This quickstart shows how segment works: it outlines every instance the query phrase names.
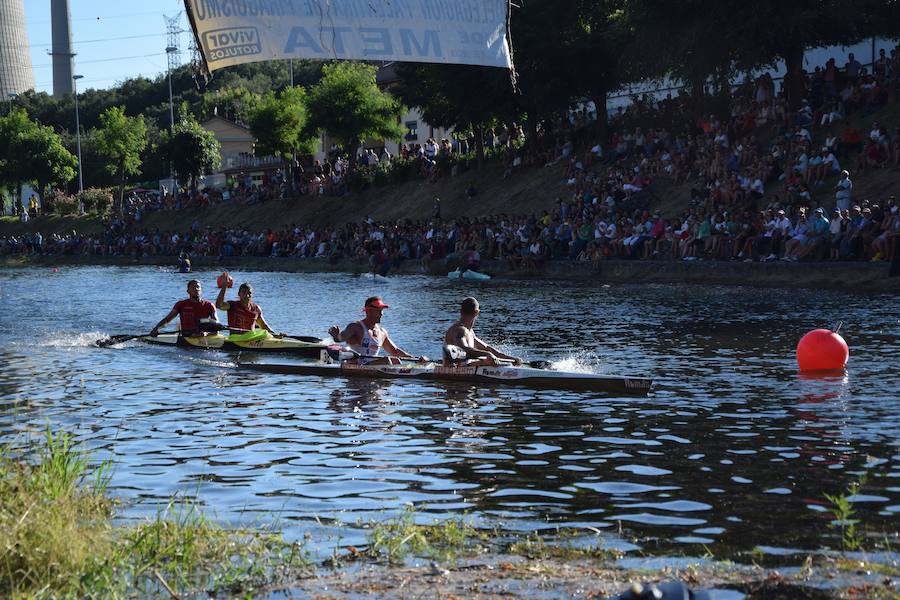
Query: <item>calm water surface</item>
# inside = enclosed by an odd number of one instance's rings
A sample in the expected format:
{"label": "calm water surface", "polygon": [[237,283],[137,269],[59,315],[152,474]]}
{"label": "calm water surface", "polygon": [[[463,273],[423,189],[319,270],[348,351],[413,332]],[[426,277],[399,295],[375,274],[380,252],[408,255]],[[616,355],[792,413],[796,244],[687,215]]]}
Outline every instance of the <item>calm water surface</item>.
{"label": "calm water surface", "polygon": [[[315,550],[365,542],[359,523],[394,516],[411,502],[424,520],[462,515],[509,532],[548,532],[562,525],[599,528],[607,545],[648,554],[697,554],[706,544],[717,556],[746,557],[756,547],[775,556],[840,544],[836,531],[830,528],[823,493],[838,493],[865,472],[868,482],[855,500],[860,519],[879,537],[898,532],[900,498],[900,300],[895,296],[866,296],[837,292],[663,285],[619,286],[530,281],[471,284],[426,277],[405,277],[381,284],[342,274],[237,273],[236,280],[250,279],[269,323],[292,334],[325,335],[328,325],[360,318],[363,298],[379,292],[391,306],[383,321],[397,343],[412,352],[438,355],[441,333],[454,317],[461,297],[471,293],[483,301],[478,333],[511,352],[553,360],[560,368],[653,376],[655,388],[648,398],[613,398],[587,393],[408,382],[368,382],[236,372],[228,355],[150,347],[136,343],[105,350],[89,345],[100,336],[149,330],[184,293],[187,276],[149,268],[87,268],[0,270],[0,440],[25,445],[49,427],[72,432],[83,444],[116,463],[111,493],[126,499],[126,518],[152,515],[175,494],[198,495],[209,513],[228,525],[278,520],[290,540],[310,534]],[[810,380],[797,377],[794,349],[803,332],[840,321],[852,354],[846,377]],[[209,298],[217,272],[200,272]]]}

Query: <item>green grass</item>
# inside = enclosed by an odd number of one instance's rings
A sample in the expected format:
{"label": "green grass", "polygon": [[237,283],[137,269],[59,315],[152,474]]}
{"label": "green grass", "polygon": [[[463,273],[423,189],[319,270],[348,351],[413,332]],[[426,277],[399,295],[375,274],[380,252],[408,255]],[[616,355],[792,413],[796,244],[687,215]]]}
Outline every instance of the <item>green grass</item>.
{"label": "green grass", "polygon": [[90,454],[74,446],[72,438],[65,434],[55,436],[48,432],[41,446],[28,450],[28,457],[17,456],[11,447],[3,448],[0,457],[0,579],[0,598],[85,598],[167,597],[190,595],[252,595],[257,590],[309,574],[309,563],[302,546],[286,543],[281,536],[264,529],[225,530],[208,519],[192,500],[173,501],[150,520],[126,527],[113,527],[115,502],[106,496],[110,464],[91,465]]}
{"label": "green grass", "polygon": [[380,523],[372,523],[368,538],[368,553],[371,557],[386,560],[391,563],[400,562],[409,555],[432,558],[439,560],[451,560],[462,554],[477,553],[483,549],[489,537],[487,533],[478,530],[461,519],[452,519],[427,525],[417,524],[415,510],[410,505],[396,518]]}
{"label": "green grass", "polygon": [[598,545],[578,543],[573,543],[579,540],[583,540],[584,532],[580,530],[566,529],[560,529],[554,534],[552,542],[537,534],[531,535],[513,542],[507,546],[507,552],[527,557],[545,560],[549,559],[566,560],[594,559],[607,560],[621,558],[622,553],[612,549],[603,547],[602,543]]}

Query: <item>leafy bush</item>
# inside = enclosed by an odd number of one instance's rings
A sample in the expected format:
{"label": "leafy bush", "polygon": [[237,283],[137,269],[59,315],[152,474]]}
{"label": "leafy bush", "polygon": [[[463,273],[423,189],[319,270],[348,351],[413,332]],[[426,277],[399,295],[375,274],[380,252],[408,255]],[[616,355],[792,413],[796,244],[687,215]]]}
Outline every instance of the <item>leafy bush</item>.
{"label": "leafy bush", "polygon": [[369,187],[371,183],[370,175],[365,171],[358,168],[358,169],[349,173],[345,176],[344,181],[349,191],[355,192],[359,192],[363,191]]}
{"label": "leafy bush", "polygon": [[100,216],[104,216],[108,211],[112,204],[113,200],[113,194],[107,189],[89,188],[79,194],[83,209],[87,213],[95,213]]}
{"label": "leafy bush", "polygon": [[372,168],[372,181],[374,186],[379,187],[385,186],[391,183],[392,179],[392,168],[390,163],[379,163]]}
{"label": "leafy bush", "polygon": [[45,212],[48,213],[54,212],[59,215],[63,216],[68,215],[74,215],[77,213],[78,203],[74,196],[68,195],[59,190],[55,190],[52,195],[45,197]]}
{"label": "leafy bush", "polygon": [[418,166],[417,159],[405,159],[397,157],[391,162],[391,183],[403,183],[416,177],[418,173]]}

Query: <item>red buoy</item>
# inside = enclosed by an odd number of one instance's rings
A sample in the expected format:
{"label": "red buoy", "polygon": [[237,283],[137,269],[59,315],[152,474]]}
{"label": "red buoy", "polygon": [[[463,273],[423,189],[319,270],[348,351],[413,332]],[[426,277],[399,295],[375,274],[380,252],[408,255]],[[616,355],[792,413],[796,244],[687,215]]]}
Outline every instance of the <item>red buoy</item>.
{"label": "red buoy", "polygon": [[849,356],[849,347],[843,338],[835,332],[825,329],[817,329],[807,333],[799,342],[797,348],[797,361],[801,371],[825,371],[844,370]]}
{"label": "red buoy", "polygon": [[226,287],[231,288],[233,285],[234,281],[232,277],[226,273],[221,274],[223,275],[218,276],[217,281],[217,287],[221,288]]}

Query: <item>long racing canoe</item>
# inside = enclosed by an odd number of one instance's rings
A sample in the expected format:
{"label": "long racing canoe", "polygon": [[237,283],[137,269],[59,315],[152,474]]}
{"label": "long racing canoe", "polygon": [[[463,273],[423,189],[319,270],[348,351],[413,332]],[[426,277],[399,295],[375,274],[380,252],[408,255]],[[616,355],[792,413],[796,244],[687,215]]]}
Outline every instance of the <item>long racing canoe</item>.
{"label": "long racing canoe", "polygon": [[338,358],[342,346],[314,337],[293,337],[287,336],[280,338],[275,337],[262,330],[254,330],[254,336],[244,334],[225,336],[218,333],[204,336],[181,336],[177,332],[162,333],[155,337],[149,335],[136,337],[137,340],[148,344],[194,349],[257,352],[268,354],[283,354],[306,358],[321,359],[324,351],[332,358]]}
{"label": "long racing canoe", "polygon": [[396,365],[360,365],[348,362],[329,364],[322,363],[290,364],[238,362],[239,367],[268,373],[305,376],[450,381],[494,385],[514,385],[550,389],[591,391],[614,395],[648,395],[653,381],[647,378],[569,372],[518,366],[480,367],[446,367],[432,363]]}

